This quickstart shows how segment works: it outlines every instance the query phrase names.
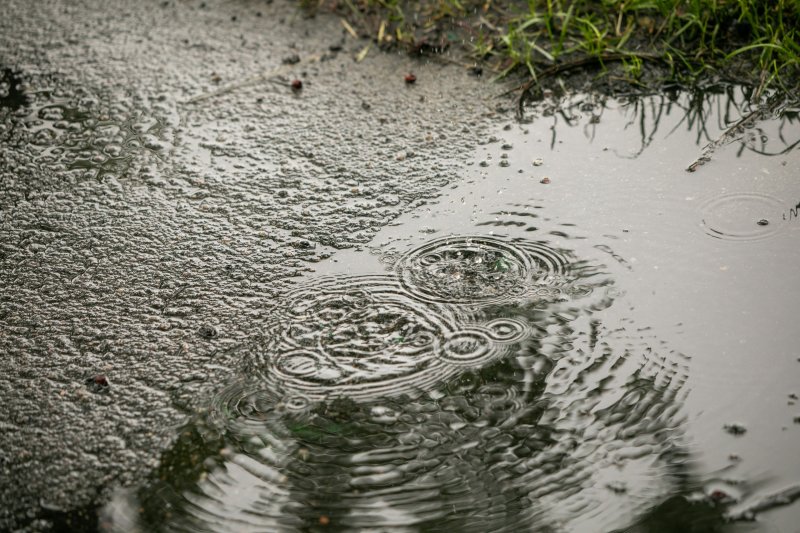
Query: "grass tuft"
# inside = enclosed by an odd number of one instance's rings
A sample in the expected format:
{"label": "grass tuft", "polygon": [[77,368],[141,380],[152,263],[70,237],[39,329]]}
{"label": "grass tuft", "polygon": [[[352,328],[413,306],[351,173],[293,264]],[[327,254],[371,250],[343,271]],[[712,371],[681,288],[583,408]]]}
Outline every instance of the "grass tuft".
{"label": "grass tuft", "polygon": [[767,88],[796,93],[800,76],[800,0],[434,0],[318,0],[312,5],[336,10],[351,22],[362,37],[369,37],[382,47],[405,47],[414,53],[440,52],[455,45],[462,47],[473,58],[503,76],[520,72],[530,80],[521,87],[526,90],[536,87],[545,78],[577,69],[593,68],[600,76],[615,77],[630,85],[654,85],[656,71],[661,82],[666,78],[689,84],[705,77],[746,83],[755,87],[757,97]]}

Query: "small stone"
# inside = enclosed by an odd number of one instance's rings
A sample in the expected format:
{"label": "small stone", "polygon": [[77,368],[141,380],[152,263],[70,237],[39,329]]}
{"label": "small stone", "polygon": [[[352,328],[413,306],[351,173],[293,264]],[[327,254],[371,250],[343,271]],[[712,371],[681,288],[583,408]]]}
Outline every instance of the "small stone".
{"label": "small stone", "polygon": [[617,481],[613,481],[615,482],[610,482],[606,484],[606,488],[607,488],[611,491],[616,494],[625,494],[627,491],[627,487],[624,483]]}
{"label": "small stone", "polygon": [[91,377],[86,380],[87,389],[91,392],[96,393],[105,393],[109,391],[110,383],[107,378],[104,374],[98,374],[92,377]]}
{"label": "small stone", "polygon": [[296,79],[291,82],[291,88],[295,91],[299,91],[303,88],[303,84],[301,80],[297,79]]}
{"label": "small stone", "polygon": [[760,226],[765,226],[769,225],[769,221],[765,219],[761,219],[756,223]]}
{"label": "small stone", "polygon": [[284,58],[283,57],[282,63],[284,64],[291,65],[299,63],[301,60],[298,54],[293,54]]}
{"label": "small stone", "polygon": [[409,84],[413,84],[417,81],[417,77],[412,73],[409,73],[404,76],[405,83]]}
{"label": "small stone", "polygon": [[533,166],[542,166],[543,164],[543,159],[541,158],[537,158],[532,161]]}
{"label": "small stone", "polygon": [[745,434],[747,430],[742,424],[734,423],[729,424],[725,424],[722,428],[731,435],[737,435],[737,436]]}
{"label": "small stone", "polygon": [[540,180],[541,185],[542,184],[549,184],[551,183],[551,179],[549,177],[545,177]]}
{"label": "small stone", "polygon": [[326,526],[330,524],[330,520],[328,516],[324,515],[321,515],[319,518],[319,524],[323,526]]}
{"label": "small stone", "polygon": [[731,500],[731,497],[725,492],[721,490],[717,489],[709,493],[709,498],[713,501],[717,502],[721,502]]}
{"label": "small stone", "polygon": [[199,332],[200,335],[205,338],[210,339],[217,337],[218,333],[217,329],[212,325],[205,324],[200,327]]}

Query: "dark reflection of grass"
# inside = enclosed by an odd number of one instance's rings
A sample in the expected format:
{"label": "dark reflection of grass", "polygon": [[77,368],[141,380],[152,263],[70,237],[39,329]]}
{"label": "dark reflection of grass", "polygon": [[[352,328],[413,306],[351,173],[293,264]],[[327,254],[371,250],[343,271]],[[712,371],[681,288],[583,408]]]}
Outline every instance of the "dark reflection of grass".
{"label": "dark reflection of grass", "polygon": [[714,506],[704,502],[691,502],[685,495],[679,494],[669,498],[638,519],[633,526],[613,533],[720,533],[728,529],[723,513],[725,508]]}
{"label": "dark reflection of grass", "polygon": [[[755,105],[749,102],[753,95],[752,90],[739,86],[724,85],[689,91],[676,91],[650,95],[628,97],[620,107],[625,122],[624,129],[635,129],[639,136],[639,146],[631,153],[620,156],[632,159],[638,157],[659,137],[667,137],[685,132],[693,136],[696,144],[701,148],[713,144],[713,148],[727,144],[738,143],[737,157],[746,151],[766,156],[778,156],[787,154],[800,145],[800,135],[796,134],[800,121],[800,115],[795,102],[784,100],[779,95]],[[609,98],[596,95],[545,101],[533,109],[537,116],[550,117],[553,122],[550,148],[556,146],[559,128],[582,126],[584,133],[590,140],[594,139],[603,126],[602,118],[607,110]],[[763,120],[772,120],[779,134],[770,136],[758,124]],[[744,119],[743,123],[737,127],[737,123]],[[579,115],[585,115],[581,121]]]}

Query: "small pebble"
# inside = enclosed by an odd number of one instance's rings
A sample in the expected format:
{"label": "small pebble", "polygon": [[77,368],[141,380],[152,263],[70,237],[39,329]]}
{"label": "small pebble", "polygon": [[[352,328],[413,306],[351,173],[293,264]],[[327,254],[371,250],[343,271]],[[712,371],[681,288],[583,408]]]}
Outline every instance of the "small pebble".
{"label": "small pebble", "polygon": [[406,84],[413,84],[417,81],[417,77],[412,73],[407,73],[409,74],[406,74],[404,79]]}
{"label": "small pebble", "polygon": [[110,384],[106,376],[102,374],[99,374],[87,379],[85,383],[86,383],[88,390],[95,393],[105,393],[109,391]]}
{"label": "small pebble", "polygon": [[199,332],[200,335],[205,338],[210,339],[217,337],[218,333],[217,329],[212,325],[207,324],[200,327]]}
{"label": "small pebble", "polygon": [[296,79],[291,82],[291,87],[294,91],[298,91],[302,89],[303,88],[303,84],[301,80],[297,79]]}
{"label": "small pebble", "polygon": [[765,226],[769,225],[769,221],[765,219],[761,219],[756,223],[760,226]]}
{"label": "small pebble", "polygon": [[282,63],[284,64],[291,65],[299,63],[301,59],[298,54],[293,54],[284,58],[283,57]]}
{"label": "small pebble", "polygon": [[747,430],[743,425],[736,423],[732,423],[730,424],[726,424],[722,427],[725,431],[732,435],[741,435],[745,434]]}
{"label": "small pebble", "polygon": [[723,491],[718,489],[714,489],[709,495],[710,499],[715,502],[732,502],[733,498],[730,495]]}
{"label": "small pebble", "polygon": [[545,177],[540,180],[540,183],[545,184],[550,184],[551,182],[550,178],[549,177]]}

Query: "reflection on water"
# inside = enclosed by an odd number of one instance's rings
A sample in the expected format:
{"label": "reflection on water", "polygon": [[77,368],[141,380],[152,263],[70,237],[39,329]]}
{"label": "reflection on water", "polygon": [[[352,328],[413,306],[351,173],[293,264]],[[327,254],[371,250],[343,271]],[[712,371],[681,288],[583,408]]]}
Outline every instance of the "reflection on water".
{"label": "reflection on water", "polygon": [[182,432],[148,485],[135,494],[131,522],[144,530],[215,531],[294,531],[312,529],[395,531],[600,531],[622,526],[672,492],[685,475],[681,406],[688,360],[627,319],[606,327],[603,317],[617,292],[603,266],[576,259],[543,243],[487,235],[438,239],[402,254],[390,275],[327,277],[308,282],[273,307],[261,336],[244,348],[244,373],[213,396]]}
{"label": "reflection on water", "polygon": [[[587,138],[593,140],[602,134],[604,115],[609,112],[609,103],[613,104],[614,111],[623,113],[624,129],[636,133],[638,147],[616,152],[619,156],[632,159],[639,156],[658,139],[675,135],[692,135],[701,150],[698,154],[698,166],[709,162],[717,147],[734,143],[738,144],[737,158],[745,151],[767,156],[782,156],[799,146],[800,109],[796,97],[792,100],[791,95],[765,96],[759,101],[752,101],[753,91],[747,87],[727,85],[719,88],[707,88],[683,92],[667,92],[646,97],[632,96],[628,98],[614,99],[598,94],[579,94],[547,101],[530,110],[529,119],[552,119],[550,144],[551,150],[559,142],[558,131],[564,128],[581,128]],[[769,121],[768,129],[764,121]]]}

